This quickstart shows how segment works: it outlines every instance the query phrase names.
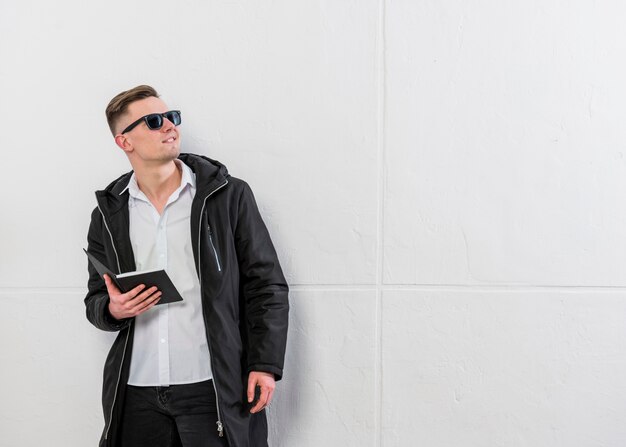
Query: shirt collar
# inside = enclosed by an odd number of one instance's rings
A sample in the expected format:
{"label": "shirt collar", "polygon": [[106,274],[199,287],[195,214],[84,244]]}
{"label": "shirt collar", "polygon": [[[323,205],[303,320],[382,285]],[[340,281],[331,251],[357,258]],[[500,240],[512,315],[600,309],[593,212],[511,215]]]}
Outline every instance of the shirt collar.
{"label": "shirt collar", "polygon": [[[175,159],[174,161],[178,167],[182,169],[181,183],[177,190],[181,190],[188,184],[194,189],[196,185],[195,175],[189,166],[188,166],[183,162],[179,159]],[[127,189],[131,197],[138,198],[138,196],[143,194],[139,188],[137,182],[135,172],[133,172],[129,181],[126,187],[121,191],[119,195],[122,195]]]}

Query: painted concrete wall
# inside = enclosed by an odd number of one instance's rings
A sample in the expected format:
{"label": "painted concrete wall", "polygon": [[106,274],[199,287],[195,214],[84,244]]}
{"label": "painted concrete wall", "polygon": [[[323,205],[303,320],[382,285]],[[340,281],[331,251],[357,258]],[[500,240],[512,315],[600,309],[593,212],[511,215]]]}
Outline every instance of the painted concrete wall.
{"label": "painted concrete wall", "polygon": [[104,108],[113,94],[141,83],[155,85],[167,103],[184,111],[182,150],[209,155],[252,185],[291,286],[292,313],[285,376],[269,411],[272,446],[578,447],[626,445],[626,209],[622,200],[626,186],[625,65],[624,3],[615,1],[574,0],[569,2],[424,0],[292,1],[88,2],[0,1],[0,127],[2,134],[0,254],[0,446],[94,446],[103,424],[99,401],[102,365],[113,336],[94,329],[83,316],[87,265],[82,252],[95,191],[130,168],[124,154],[114,146],[105,123]]}

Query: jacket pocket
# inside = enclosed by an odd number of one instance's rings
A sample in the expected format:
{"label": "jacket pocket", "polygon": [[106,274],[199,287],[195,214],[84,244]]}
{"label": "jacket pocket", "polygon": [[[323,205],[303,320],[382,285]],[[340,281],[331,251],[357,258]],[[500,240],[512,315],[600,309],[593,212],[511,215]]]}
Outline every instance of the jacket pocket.
{"label": "jacket pocket", "polygon": [[210,247],[213,253],[214,257],[217,267],[218,272],[221,272],[221,264],[219,258],[213,239],[213,232],[211,227],[208,223],[207,225],[208,235]]}

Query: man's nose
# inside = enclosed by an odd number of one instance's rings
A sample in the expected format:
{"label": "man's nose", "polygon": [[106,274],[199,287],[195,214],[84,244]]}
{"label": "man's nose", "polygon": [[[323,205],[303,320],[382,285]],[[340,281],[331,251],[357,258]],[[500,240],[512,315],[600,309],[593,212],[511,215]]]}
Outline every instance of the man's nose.
{"label": "man's nose", "polygon": [[163,118],[163,124],[161,128],[161,132],[166,133],[172,130],[175,126],[168,118],[164,117]]}

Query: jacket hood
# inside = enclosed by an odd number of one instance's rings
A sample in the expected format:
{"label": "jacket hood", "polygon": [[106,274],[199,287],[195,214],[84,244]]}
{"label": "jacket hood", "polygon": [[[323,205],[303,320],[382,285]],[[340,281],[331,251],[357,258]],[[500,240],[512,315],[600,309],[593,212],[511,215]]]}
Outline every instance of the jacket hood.
{"label": "jacket hood", "polygon": [[[218,161],[202,155],[187,153],[181,153],[177,158],[189,166],[196,175],[196,181],[197,191],[201,193],[224,182],[230,175],[225,165]],[[106,202],[108,208],[113,212],[117,211],[123,205],[127,203],[128,193],[120,194],[127,185],[133,173],[132,169],[111,182],[106,188],[95,192],[97,198],[100,203]]]}

